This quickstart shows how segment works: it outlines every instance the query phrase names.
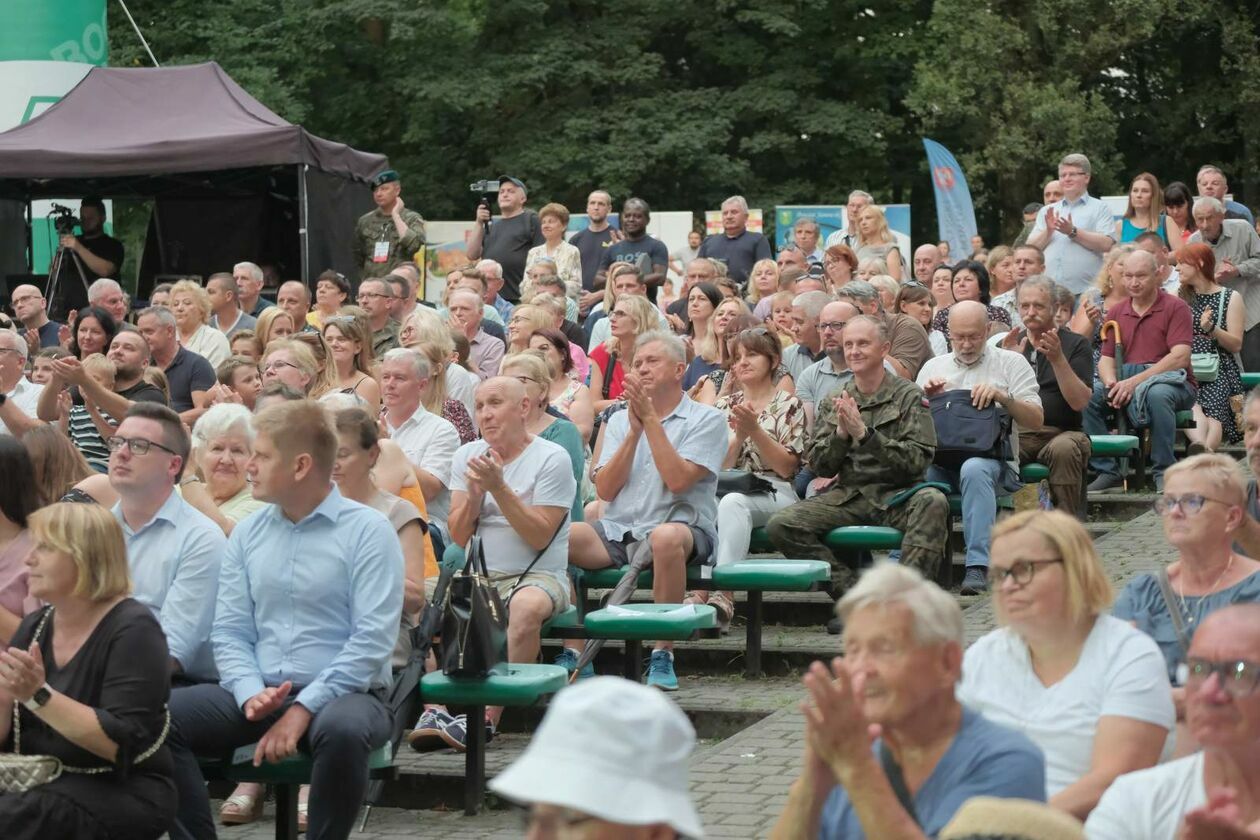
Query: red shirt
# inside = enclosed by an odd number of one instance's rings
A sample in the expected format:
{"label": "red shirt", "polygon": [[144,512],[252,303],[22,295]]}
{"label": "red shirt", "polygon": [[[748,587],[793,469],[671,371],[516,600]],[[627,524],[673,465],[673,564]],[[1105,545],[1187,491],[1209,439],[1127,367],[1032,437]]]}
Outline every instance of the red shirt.
{"label": "red shirt", "polygon": [[[1124,300],[1107,312],[1107,319],[1118,322],[1123,348],[1123,363],[1128,364],[1154,364],[1164,358],[1174,346],[1182,345],[1191,346],[1193,336],[1193,321],[1189,305],[1178,297],[1169,294],[1161,289],[1150,307],[1140,315],[1134,311],[1131,298]],[[1112,331],[1108,330],[1101,349],[1102,355],[1115,358],[1115,344]],[[1192,381],[1189,359],[1185,368]]]}
{"label": "red shirt", "polygon": [[[617,399],[623,394],[624,367],[619,354],[610,374],[608,369],[610,359],[608,351],[604,344],[600,344],[588,354],[588,359],[597,364],[603,375],[607,390],[607,399]],[[592,399],[597,400],[605,399],[602,394],[592,394]]]}

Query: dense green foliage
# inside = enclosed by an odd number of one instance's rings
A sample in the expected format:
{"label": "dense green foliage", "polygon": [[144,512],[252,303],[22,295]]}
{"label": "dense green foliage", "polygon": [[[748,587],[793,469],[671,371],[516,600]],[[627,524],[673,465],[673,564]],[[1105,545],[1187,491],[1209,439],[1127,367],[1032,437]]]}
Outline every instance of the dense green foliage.
{"label": "dense green foliage", "polygon": [[[850,188],[867,188],[880,200],[912,202],[917,238],[935,235],[933,200],[920,138],[929,135],[955,150],[967,171],[983,231],[991,238],[1017,230],[1022,204],[1036,199],[1060,154],[1083,150],[1095,163],[1094,193],[1122,192],[1133,174],[1150,169],[1165,182],[1192,179],[1198,162],[1216,161],[1232,174],[1231,187],[1242,198],[1260,199],[1260,57],[1255,30],[1260,3],[1230,0],[646,0],[628,6],[589,0],[195,0],[131,0],[130,7],[162,64],[215,60],[271,109],[321,135],[388,155],[407,180],[408,203],[432,219],[470,216],[469,181],[510,171],[528,180],[533,204],[556,199],[580,211],[587,190],[597,184],[617,195],[640,194],[658,208],[704,210],[736,190],[756,205],[841,202]],[[110,5],[113,66],[148,64],[138,40],[116,7]]]}

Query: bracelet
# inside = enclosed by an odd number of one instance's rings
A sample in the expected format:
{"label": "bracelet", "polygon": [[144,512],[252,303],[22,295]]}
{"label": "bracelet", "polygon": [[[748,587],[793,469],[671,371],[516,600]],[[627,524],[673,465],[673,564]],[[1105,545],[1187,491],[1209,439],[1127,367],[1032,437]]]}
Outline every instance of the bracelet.
{"label": "bracelet", "polygon": [[202,483],[202,479],[194,474],[183,478],[180,482],[180,486],[183,487],[193,483]]}

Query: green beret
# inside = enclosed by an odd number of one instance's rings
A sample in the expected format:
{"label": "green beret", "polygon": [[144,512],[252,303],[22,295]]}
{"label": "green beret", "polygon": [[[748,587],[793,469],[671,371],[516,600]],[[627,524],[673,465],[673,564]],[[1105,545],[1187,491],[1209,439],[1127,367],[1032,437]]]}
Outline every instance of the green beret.
{"label": "green beret", "polygon": [[400,181],[399,173],[395,170],[391,169],[387,169],[379,173],[371,180],[370,184],[373,189],[377,188],[387,183]]}

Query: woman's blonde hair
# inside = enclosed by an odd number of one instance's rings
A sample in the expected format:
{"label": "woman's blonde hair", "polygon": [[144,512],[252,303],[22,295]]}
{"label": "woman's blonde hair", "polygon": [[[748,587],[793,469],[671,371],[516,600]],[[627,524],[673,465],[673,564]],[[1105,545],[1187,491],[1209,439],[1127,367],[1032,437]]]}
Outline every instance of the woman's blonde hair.
{"label": "woman's blonde hair", "polygon": [[201,324],[208,324],[212,310],[212,305],[207,292],[201,285],[189,280],[182,280],[177,282],[171,287],[170,294],[172,300],[176,294],[186,293],[191,294],[201,314]]}
{"label": "woman's blonde hair", "polygon": [[[554,317],[544,308],[530,304],[525,304],[515,307],[509,322],[520,318],[530,325],[531,329],[525,339],[526,347],[529,339],[533,333],[543,329],[547,329],[553,327]],[[511,346],[509,337],[509,351]]]}
{"label": "woman's blonde hair", "polygon": [[[659,310],[647,298],[637,295],[629,295],[617,301],[616,305],[625,305],[629,308],[628,312],[635,326],[634,333],[636,337],[658,328],[660,323]],[[615,352],[627,361],[633,353],[633,341],[628,349],[620,347],[618,338],[611,334],[604,344],[610,354]],[[608,316],[611,317],[611,309]]]}
{"label": "woman's blonde hair", "polygon": [[130,590],[129,570],[125,540],[118,519],[106,508],[92,504],[57,502],[41,509],[30,515],[29,524],[35,545],[64,553],[72,557],[78,578],[72,595],[96,602],[127,595]]}
{"label": "woman's blonde hair", "polygon": [[290,355],[293,363],[299,370],[308,377],[307,396],[314,396],[310,393],[316,382],[318,375],[317,363],[310,345],[291,339],[274,340],[268,345],[260,367],[265,368],[269,358],[278,352],[285,352]]}
{"label": "woman's blonde hair", "polygon": [[1117,261],[1133,253],[1137,248],[1131,243],[1123,243],[1113,247],[1104,255],[1102,264],[1099,271],[1094,280],[1094,285],[1100,292],[1104,299],[1113,292],[1113,285],[1110,275],[1111,268]]}
{"label": "woman's blonde hair", "polygon": [[336,327],[343,336],[360,344],[360,350],[353,358],[353,369],[372,376],[374,369],[374,352],[371,328],[365,312],[357,307],[344,307],[337,315],[324,319],[321,334],[326,334],[329,327]]}
{"label": "woman's blonde hair", "polygon": [[777,264],[774,260],[768,258],[757,261],[749,272],[749,277],[747,301],[752,304],[758,303],[763,296],[756,287],[752,279],[763,265],[768,265],[774,269],[775,283],[775,289],[777,292],[779,283],[780,273]]}
{"label": "woman's blonde hair", "polygon": [[[998,539],[1026,530],[1038,535],[1063,563],[1066,579],[1066,599],[1070,618],[1074,621],[1099,614],[1110,607],[1114,596],[1113,588],[1099,558],[1091,537],[1077,518],[1060,511],[1033,510],[1017,513],[994,525],[990,543],[996,543]],[[1004,622],[1000,598],[995,603],[1000,623]]]}
{"label": "woman's blonde hair", "polygon": [[456,351],[450,328],[436,311],[427,307],[417,307],[404,323],[404,330],[410,332],[409,341],[402,346],[422,354],[430,365],[430,382],[422,397],[422,402],[427,410],[440,415],[447,399],[446,371]]}
{"label": "woman's blonde hair", "polygon": [[859,221],[867,215],[874,214],[878,222],[875,233],[870,241],[862,237],[858,226],[859,247],[875,244],[895,243],[895,239],[891,233],[883,210],[873,204],[867,204],[860,212],[858,216]]}
{"label": "woman's blonde hair", "polygon": [[315,375],[308,396],[314,400],[339,388],[339,378],[335,369],[335,365],[330,363],[330,352],[326,341],[321,332],[303,331],[292,335],[289,341],[307,347],[310,351],[315,362]]}
{"label": "woman's blonde hair", "polygon": [[261,345],[263,354],[273,338],[272,333],[276,319],[283,317],[289,320],[293,328],[292,332],[296,333],[303,328],[306,324],[295,324],[289,313],[278,307],[268,307],[258,317],[255,331],[257,338]]}
{"label": "woman's blonde hair", "polygon": [[540,407],[544,407],[550,402],[549,393],[550,384],[554,375],[551,364],[547,362],[541,351],[535,350],[526,351],[510,354],[504,357],[501,363],[499,373],[506,376],[506,371],[510,369],[524,370],[540,389],[540,396],[538,400]]}
{"label": "woman's blonde hair", "polygon": [[1203,453],[1186,458],[1169,467],[1164,474],[1165,483],[1171,478],[1192,473],[1203,478],[1216,489],[1229,498],[1225,500],[1231,504],[1242,506],[1246,504],[1246,491],[1241,463],[1233,458],[1219,453]]}

